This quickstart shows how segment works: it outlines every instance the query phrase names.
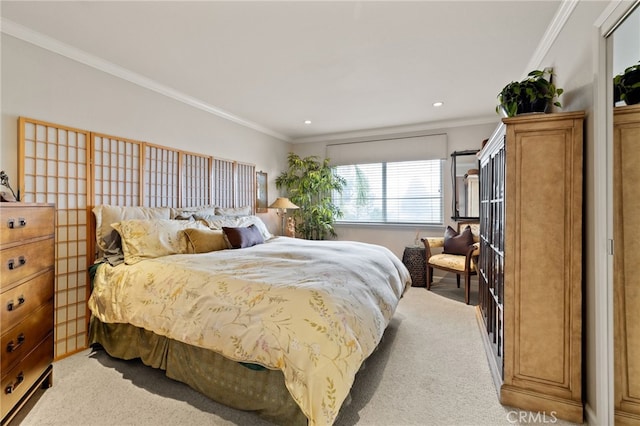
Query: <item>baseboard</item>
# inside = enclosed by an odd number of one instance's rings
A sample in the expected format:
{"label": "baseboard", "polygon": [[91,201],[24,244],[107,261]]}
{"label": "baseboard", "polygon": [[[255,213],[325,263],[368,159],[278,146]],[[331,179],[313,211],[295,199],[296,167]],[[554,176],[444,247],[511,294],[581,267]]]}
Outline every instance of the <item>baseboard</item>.
{"label": "baseboard", "polygon": [[580,424],[584,422],[584,411],[582,402],[550,395],[544,394],[527,389],[521,388],[514,386],[503,384],[500,391],[500,402],[504,405],[515,407],[525,410],[539,413],[543,415],[561,419]]}
{"label": "baseboard", "polygon": [[584,411],[585,415],[585,424],[590,425],[599,425],[606,424],[606,422],[601,422],[598,418],[598,417],[592,408],[588,403],[585,403],[585,407]]}

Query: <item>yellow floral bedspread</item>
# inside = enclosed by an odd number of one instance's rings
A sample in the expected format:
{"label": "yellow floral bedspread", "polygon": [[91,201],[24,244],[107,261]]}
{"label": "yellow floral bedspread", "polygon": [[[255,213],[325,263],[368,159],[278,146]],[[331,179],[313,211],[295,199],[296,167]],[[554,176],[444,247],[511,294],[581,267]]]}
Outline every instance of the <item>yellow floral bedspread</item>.
{"label": "yellow floral bedspread", "polygon": [[237,250],[225,250],[202,254],[174,255],[145,260],[133,265],[99,266],[89,304],[93,314],[105,323],[129,323],[179,341],[215,351],[233,360],[260,364],[271,369],[282,369],[286,386],[312,425],[329,425],[333,423],[361,365],[379,343],[402,295],[410,283],[409,273],[397,257],[384,247],[362,243],[331,241],[314,241],[277,237],[254,247]]}

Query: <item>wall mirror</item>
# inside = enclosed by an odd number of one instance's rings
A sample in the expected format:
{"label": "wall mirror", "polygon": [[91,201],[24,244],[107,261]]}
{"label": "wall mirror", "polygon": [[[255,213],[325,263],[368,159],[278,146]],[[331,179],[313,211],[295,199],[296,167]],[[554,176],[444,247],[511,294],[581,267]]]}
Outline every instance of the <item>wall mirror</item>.
{"label": "wall mirror", "polygon": [[267,202],[268,198],[267,189],[267,172],[258,171],[256,174],[256,213],[264,213],[268,212]]}
{"label": "wall mirror", "polygon": [[453,193],[452,198],[452,219],[457,221],[460,220],[479,220],[479,162],[476,155],[479,150],[465,150],[463,151],[455,151],[451,154],[452,188]]}
{"label": "wall mirror", "polygon": [[640,83],[640,72],[632,66],[640,64],[640,8],[637,3],[621,20],[610,35],[607,42],[610,49],[607,80],[611,82],[613,77],[625,74],[623,85],[617,92],[625,92],[626,99],[616,101],[616,78],[613,85],[614,98],[613,116],[611,140],[608,148],[612,154],[609,174],[611,178],[612,205],[613,247],[612,281],[613,287],[613,350],[614,424],[621,424],[640,418],[640,326],[640,295],[638,291],[637,266],[640,262],[637,238],[630,237],[640,225],[640,217],[637,213],[640,192],[638,163],[640,163],[640,106],[636,84]]}

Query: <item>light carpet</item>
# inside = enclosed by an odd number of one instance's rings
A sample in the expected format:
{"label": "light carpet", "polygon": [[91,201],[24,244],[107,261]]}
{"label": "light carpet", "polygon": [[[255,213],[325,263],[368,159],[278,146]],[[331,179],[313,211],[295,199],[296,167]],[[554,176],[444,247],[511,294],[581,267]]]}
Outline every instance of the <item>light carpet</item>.
{"label": "light carpet", "polygon": [[[516,410],[500,405],[490,373],[475,315],[475,308],[422,288],[411,288],[403,298],[378,350],[369,358],[357,376],[351,394],[351,402],[343,409],[335,425],[407,426],[412,425],[507,425],[540,423],[571,424],[550,417],[522,416]],[[151,425],[269,425],[254,414],[231,409],[214,402],[182,384],[165,377],[162,371],[147,367],[138,361],[124,361],[111,358],[103,351],[86,350],[54,363],[54,386],[42,393],[19,422],[24,425],[80,426]],[[461,292],[453,283],[451,292]]]}

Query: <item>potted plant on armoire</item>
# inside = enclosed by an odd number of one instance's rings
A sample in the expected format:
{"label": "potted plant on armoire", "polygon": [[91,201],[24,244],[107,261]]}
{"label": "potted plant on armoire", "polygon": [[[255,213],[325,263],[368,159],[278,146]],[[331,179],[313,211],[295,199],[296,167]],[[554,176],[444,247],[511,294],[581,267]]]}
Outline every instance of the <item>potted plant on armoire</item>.
{"label": "potted plant on armoire", "polygon": [[528,73],[527,77],[520,81],[514,81],[508,84],[502,89],[498,95],[498,99],[499,103],[496,107],[496,112],[504,115],[508,117],[512,117],[520,114],[549,112],[552,105],[561,107],[561,103],[557,100],[564,90],[556,87],[552,80],[553,74],[553,70],[549,68],[544,70],[534,70]]}

